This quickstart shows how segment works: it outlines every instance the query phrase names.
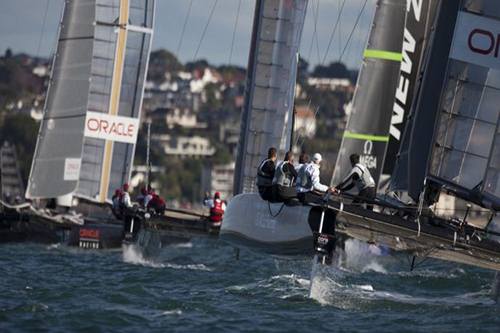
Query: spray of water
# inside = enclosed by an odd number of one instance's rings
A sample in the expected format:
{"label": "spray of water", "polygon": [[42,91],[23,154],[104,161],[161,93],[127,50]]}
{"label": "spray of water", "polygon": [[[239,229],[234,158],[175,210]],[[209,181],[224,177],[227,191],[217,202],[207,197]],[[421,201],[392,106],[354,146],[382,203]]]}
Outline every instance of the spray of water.
{"label": "spray of water", "polygon": [[158,268],[164,267],[164,265],[155,263],[145,258],[141,250],[141,248],[133,244],[124,245],[122,246],[123,260],[124,262],[139,265]]}

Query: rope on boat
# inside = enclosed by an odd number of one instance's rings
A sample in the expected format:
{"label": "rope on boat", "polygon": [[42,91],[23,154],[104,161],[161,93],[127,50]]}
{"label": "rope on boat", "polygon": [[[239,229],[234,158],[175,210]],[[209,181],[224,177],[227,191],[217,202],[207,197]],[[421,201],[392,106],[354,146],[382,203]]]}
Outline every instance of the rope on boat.
{"label": "rope on boat", "polygon": [[271,217],[275,218],[275,217],[279,216],[283,209],[285,205],[285,204],[284,202],[275,216],[272,212],[271,208],[271,204],[268,200],[268,206],[269,212],[271,216]]}
{"label": "rope on boat", "polygon": [[83,225],[84,221],[81,214],[64,214],[52,215],[45,213],[45,210],[41,209],[36,209],[31,203],[27,202],[21,204],[13,205],[7,203],[1,200],[0,201],[0,205],[1,205],[9,209],[17,210],[15,211],[20,212],[23,210],[27,210],[31,211],[35,215],[41,217],[56,223],[70,223],[79,225]]}
{"label": "rope on boat", "polygon": [[1,200],[0,199],[0,204],[5,207],[10,209],[14,209],[14,210],[18,211],[21,209],[27,208],[31,207],[31,204],[27,202],[21,204],[13,205],[7,203]]}

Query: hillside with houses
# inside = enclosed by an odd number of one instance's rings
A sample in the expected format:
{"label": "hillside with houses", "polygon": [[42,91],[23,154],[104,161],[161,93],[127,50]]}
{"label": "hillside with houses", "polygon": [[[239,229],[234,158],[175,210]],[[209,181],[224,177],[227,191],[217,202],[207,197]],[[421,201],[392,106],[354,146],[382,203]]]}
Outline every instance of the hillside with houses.
{"label": "hillside with houses", "polygon": [[[138,190],[143,184],[147,168],[146,164],[147,124],[151,122],[151,152],[153,185],[168,201],[171,206],[184,207],[200,203],[206,193],[221,192],[224,197],[231,197],[235,155],[239,140],[240,116],[244,101],[246,72],[244,68],[233,66],[214,66],[204,60],[182,63],[168,50],[156,50],[151,55],[142,111],[142,122],[131,185]],[[319,151],[325,156],[326,162],[323,174],[326,180],[331,174],[345,124],[348,105],[353,95],[356,72],[350,71],[342,64],[335,63],[310,69],[306,61],[300,58],[295,108],[295,151],[311,153]],[[9,141],[15,144],[20,158],[23,178],[27,179],[39,125],[43,112],[45,93],[50,79],[50,60],[38,59],[23,54],[15,55],[8,50],[0,59],[0,141]]]}

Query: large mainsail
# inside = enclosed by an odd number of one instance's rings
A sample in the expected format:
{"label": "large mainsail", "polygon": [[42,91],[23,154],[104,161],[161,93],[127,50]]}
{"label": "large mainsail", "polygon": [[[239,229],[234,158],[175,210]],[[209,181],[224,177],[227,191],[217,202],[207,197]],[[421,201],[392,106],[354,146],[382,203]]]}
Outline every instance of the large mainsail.
{"label": "large mainsail", "polygon": [[152,37],[155,0],[74,0],[66,1],[44,114],[40,129],[26,195],[30,198],[52,198],[72,194],[103,202],[110,197],[111,189],[127,181],[130,174],[138,128],[144,84]]}
{"label": "large mainsail", "polygon": [[[443,73],[443,84],[439,95],[435,97],[436,125],[429,158],[427,177],[450,189],[458,195],[487,207],[500,208],[500,134],[499,130],[500,76],[499,50],[500,46],[500,8],[497,1],[462,1],[460,5],[453,8],[456,12],[448,12],[446,16],[452,16],[455,21],[452,37],[448,42],[449,55],[446,59],[446,69]],[[410,182],[412,193],[417,195],[420,184]],[[440,44],[435,44],[436,48],[444,47]],[[416,159],[416,153],[409,157]],[[422,107],[426,107],[427,103],[422,103]]]}
{"label": "large mainsail", "polygon": [[401,52],[402,48],[406,9],[406,0],[378,0],[373,23],[364,57],[364,61],[360,72],[356,90],[352,104],[352,108],[343,138],[332,180],[333,185],[339,184],[352,168],[349,161],[349,156],[355,153],[359,154],[363,163],[368,167],[376,182],[380,177],[387,144],[389,139],[388,135],[397,84],[399,79],[399,72],[403,56]]}
{"label": "large mainsail", "polygon": [[[403,55],[398,86],[396,90],[396,99],[393,106],[393,113],[389,133],[389,139],[386,156],[384,161],[383,174],[397,176],[397,173],[393,174],[397,157],[403,138],[403,134],[414,98],[415,92],[420,81],[421,66],[425,48],[428,43],[430,31],[435,18],[435,14],[437,10],[437,6],[441,0],[424,0],[420,1],[407,1],[407,12],[402,53]],[[401,190],[402,185],[398,181],[400,177],[391,181],[391,185]]]}
{"label": "large mainsail", "polygon": [[234,187],[234,194],[250,192],[254,192],[256,170],[259,164],[266,155],[269,147],[273,146],[277,148],[281,157],[289,147],[297,66],[297,58],[307,5],[307,0],[257,0],[256,5],[251,46],[247,74],[247,79],[245,103],[242,115],[241,133],[237,159]]}

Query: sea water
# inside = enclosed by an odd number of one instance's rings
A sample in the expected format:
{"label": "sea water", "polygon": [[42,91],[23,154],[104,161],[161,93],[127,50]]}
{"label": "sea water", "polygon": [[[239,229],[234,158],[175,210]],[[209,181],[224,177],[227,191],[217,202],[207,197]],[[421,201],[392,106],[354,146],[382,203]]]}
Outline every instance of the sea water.
{"label": "sea water", "polygon": [[410,258],[403,256],[388,256],[362,243],[349,241],[332,266],[320,266],[310,257],[288,259],[276,258],[242,249],[238,261],[233,247],[215,240],[193,238],[191,242],[164,247],[156,258],[147,258],[135,247],[112,250],[82,250],[59,245],[14,244],[0,245],[0,332],[287,332],[477,332],[500,332],[500,309],[489,296],[493,273],[485,270],[431,260],[426,261],[410,272]]}

